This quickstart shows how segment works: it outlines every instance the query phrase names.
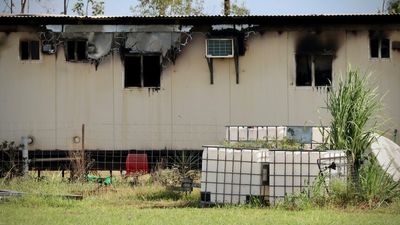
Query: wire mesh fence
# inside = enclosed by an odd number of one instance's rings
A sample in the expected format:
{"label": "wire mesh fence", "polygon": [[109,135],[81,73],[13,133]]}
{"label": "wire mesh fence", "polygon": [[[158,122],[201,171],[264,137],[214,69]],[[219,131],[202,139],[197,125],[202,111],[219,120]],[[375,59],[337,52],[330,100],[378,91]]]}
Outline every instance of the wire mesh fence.
{"label": "wire mesh fence", "polygon": [[[347,177],[348,167],[347,158],[344,151],[325,151],[315,150],[328,141],[329,127],[295,126],[226,126],[226,142],[231,143],[252,142],[263,141],[273,143],[267,148],[239,148],[223,146],[203,146],[203,150],[73,150],[83,153],[78,157],[83,157],[89,165],[89,171],[109,171],[111,175],[116,173],[125,174],[141,172],[151,173],[155,171],[184,165],[187,170],[201,170],[201,202],[205,204],[238,204],[256,202],[267,204],[272,204],[288,195],[298,192],[307,192],[318,176],[322,174],[327,178],[324,182],[328,183],[333,177],[343,179]],[[64,172],[72,169],[74,158],[70,151],[62,150],[30,150],[29,155],[29,168],[40,176],[40,171],[49,170],[56,170]],[[13,159],[4,151],[0,151],[0,158],[1,166],[13,160],[18,166],[23,162],[22,152],[18,151]],[[284,149],[279,149],[281,141],[289,139],[301,144],[301,149],[292,150]]]}
{"label": "wire mesh fence", "polygon": [[[155,171],[156,169],[171,168],[180,163],[185,163],[189,170],[199,170],[201,167],[201,154],[202,150],[85,150],[84,152],[86,161],[89,163],[89,171],[106,171],[124,173],[127,168],[127,163],[132,164],[131,167],[140,169],[143,164],[146,163],[149,172]],[[71,151],[63,150],[56,150],[52,151],[46,150],[33,150],[29,152],[29,167],[31,171],[56,170],[64,171],[71,169],[71,165],[74,158],[70,156]],[[0,161],[2,165],[9,163],[11,159],[4,151],[0,151]],[[17,166],[22,164],[22,152],[18,151],[15,158],[13,160]],[[129,155],[137,156],[140,155],[144,155],[147,157],[136,160],[127,161]],[[191,161],[181,161],[187,159],[191,157]]]}

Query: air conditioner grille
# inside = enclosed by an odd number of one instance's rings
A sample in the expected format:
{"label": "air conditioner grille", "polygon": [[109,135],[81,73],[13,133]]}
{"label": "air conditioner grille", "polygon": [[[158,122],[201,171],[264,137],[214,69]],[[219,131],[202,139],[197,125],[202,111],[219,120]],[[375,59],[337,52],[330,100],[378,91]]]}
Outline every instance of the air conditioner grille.
{"label": "air conditioner grille", "polygon": [[233,57],[233,40],[231,39],[208,39],[207,42],[207,57]]}

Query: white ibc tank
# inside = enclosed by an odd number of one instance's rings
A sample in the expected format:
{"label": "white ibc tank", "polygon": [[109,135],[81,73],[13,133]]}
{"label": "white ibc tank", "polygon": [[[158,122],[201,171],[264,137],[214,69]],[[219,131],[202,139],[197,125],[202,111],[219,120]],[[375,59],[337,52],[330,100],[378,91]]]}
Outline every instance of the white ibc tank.
{"label": "white ibc tank", "polygon": [[329,178],[334,177],[345,178],[347,173],[347,162],[345,151],[310,151],[306,150],[300,151],[285,150],[249,149],[237,149],[227,148],[220,146],[205,146],[202,157],[201,194],[201,198],[204,203],[240,204],[249,202],[256,198],[262,201],[268,201],[272,204],[277,200],[281,199],[288,195],[305,190],[313,184],[320,172],[328,172]]}
{"label": "white ibc tank", "polygon": [[205,195],[204,200],[208,202],[217,203],[239,204],[248,201],[250,196],[255,196],[268,195],[262,187],[262,165],[268,161],[268,150],[264,149],[246,150],[206,146],[203,152],[202,161],[202,181],[201,190]]}

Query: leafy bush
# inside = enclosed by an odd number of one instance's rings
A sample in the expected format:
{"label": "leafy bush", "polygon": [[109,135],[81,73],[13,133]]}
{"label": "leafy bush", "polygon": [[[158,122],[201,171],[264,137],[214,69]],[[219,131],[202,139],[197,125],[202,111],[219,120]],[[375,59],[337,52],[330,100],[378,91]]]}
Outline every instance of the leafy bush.
{"label": "leafy bush", "polygon": [[1,159],[2,161],[0,165],[0,177],[4,177],[8,179],[10,179],[20,174],[20,166],[18,160],[17,161],[19,149],[20,146],[16,145],[13,141],[9,142],[7,141],[3,141],[0,145],[0,152],[3,152],[5,157]]}

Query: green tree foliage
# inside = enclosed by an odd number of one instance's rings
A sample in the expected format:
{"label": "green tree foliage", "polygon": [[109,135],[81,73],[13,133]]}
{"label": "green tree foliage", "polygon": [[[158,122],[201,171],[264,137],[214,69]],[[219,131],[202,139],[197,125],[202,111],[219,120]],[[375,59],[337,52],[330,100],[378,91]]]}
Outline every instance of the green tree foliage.
{"label": "green tree foliage", "polygon": [[250,14],[250,10],[245,6],[245,2],[243,2],[240,4],[236,1],[234,1],[231,5],[230,9],[230,13],[231,15],[242,16],[248,15]]}
{"label": "green tree foliage", "polygon": [[137,5],[130,8],[133,14],[141,16],[163,16],[184,15],[202,15],[204,9],[203,4],[204,6],[204,0],[139,0]]}
{"label": "green tree foliage", "polygon": [[76,13],[81,16],[88,16],[88,13],[89,5],[91,5],[91,11],[93,16],[99,15],[103,15],[104,13],[104,1],[102,0],[86,0],[86,4],[85,5],[84,0],[77,0],[75,4],[73,6],[72,11]]}
{"label": "green tree foliage", "polygon": [[387,12],[393,14],[400,13],[400,0],[389,0],[387,4],[387,9],[386,7]]}

